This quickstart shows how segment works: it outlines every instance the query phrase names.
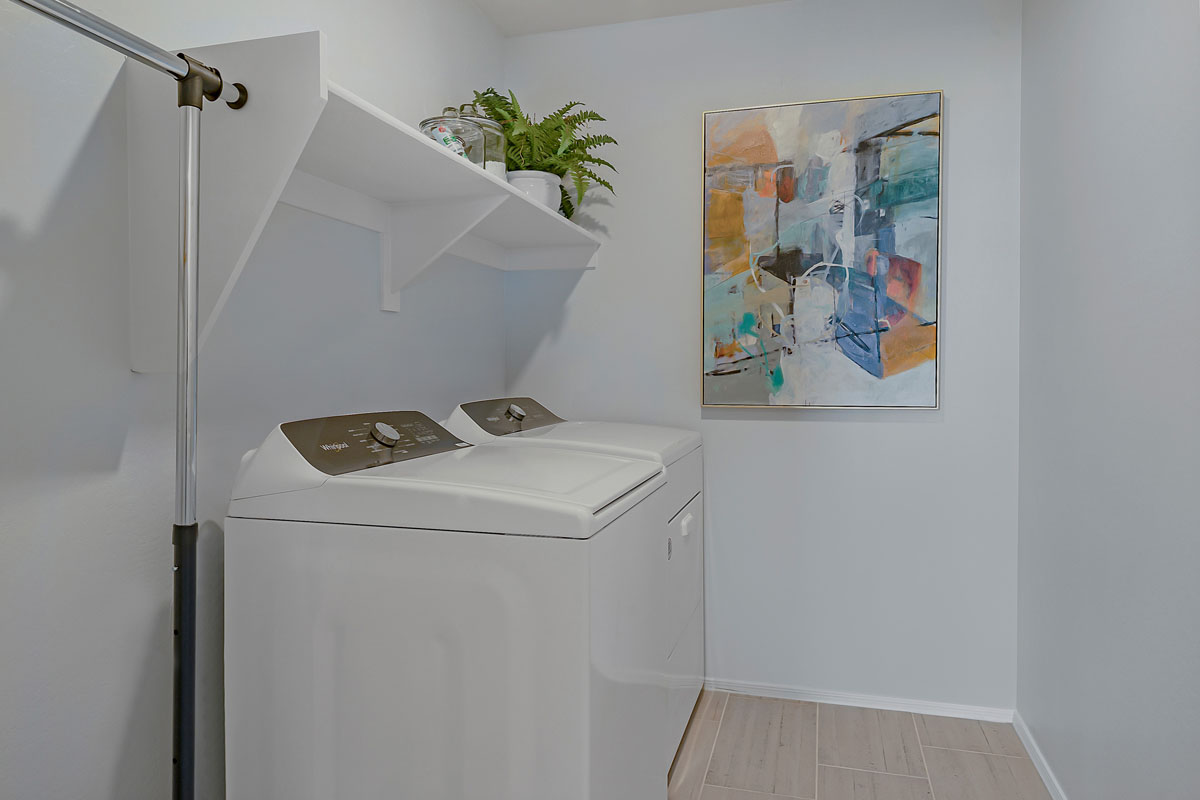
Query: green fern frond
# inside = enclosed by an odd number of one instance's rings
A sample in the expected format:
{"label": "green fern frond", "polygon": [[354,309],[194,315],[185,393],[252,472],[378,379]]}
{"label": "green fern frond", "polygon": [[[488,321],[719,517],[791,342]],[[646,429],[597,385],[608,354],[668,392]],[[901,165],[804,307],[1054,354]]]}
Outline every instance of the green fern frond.
{"label": "green fern frond", "polygon": [[582,204],[584,195],[589,187],[589,183],[587,178],[578,167],[571,174],[571,178],[575,191],[576,198],[575,203]]}
{"label": "green fern frond", "polygon": [[617,144],[617,141],[612,137],[606,134],[593,134],[581,137],[577,140],[583,148],[588,150],[608,144]]}
{"label": "green fern frond", "polygon": [[561,118],[565,118],[568,113],[569,112],[576,108],[585,105],[580,101],[570,101],[555,111],[550,116]]}
{"label": "green fern frond", "polygon": [[588,110],[584,110],[573,114],[562,117],[565,121],[577,127],[581,127],[591,122],[604,122],[606,119],[594,111]]}
{"label": "green fern frond", "polygon": [[577,173],[582,175],[596,184],[605,188],[615,195],[615,190],[609,182],[590,169],[584,166],[579,166],[575,168]]}
{"label": "green fern frond", "polygon": [[571,200],[570,194],[565,187],[560,187],[560,194],[561,198],[560,205],[561,210],[564,216],[568,219],[572,218],[576,209]]}
{"label": "green fern frond", "polygon": [[602,158],[588,154],[584,154],[579,157],[579,163],[590,164],[605,167],[612,170],[614,173],[617,172],[616,168],[609,162]]}

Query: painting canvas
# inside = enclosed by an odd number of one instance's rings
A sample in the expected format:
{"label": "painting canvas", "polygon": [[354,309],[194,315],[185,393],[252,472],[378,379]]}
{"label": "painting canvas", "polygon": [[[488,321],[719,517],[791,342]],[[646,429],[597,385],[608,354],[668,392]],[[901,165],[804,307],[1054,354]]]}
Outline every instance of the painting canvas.
{"label": "painting canvas", "polygon": [[710,406],[938,407],[938,320],[941,92],[930,92],[715,111],[704,114],[703,403]]}

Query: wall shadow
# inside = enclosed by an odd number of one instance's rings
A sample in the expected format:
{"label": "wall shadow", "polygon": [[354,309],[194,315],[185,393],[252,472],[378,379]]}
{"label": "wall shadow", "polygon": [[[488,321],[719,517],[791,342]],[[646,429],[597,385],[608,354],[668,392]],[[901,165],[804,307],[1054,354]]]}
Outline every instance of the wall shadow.
{"label": "wall shadow", "polygon": [[[169,644],[171,635],[171,603],[160,604],[150,631],[150,636],[143,650],[145,654],[138,675],[138,689],[127,718],[111,787],[106,797],[115,798],[160,797],[169,791],[172,750],[171,733],[172,685],[172,670]],[[154,769],[146,770],[147,763],[156,765]]]}
{"label": "wall shadow", "polygon": [[543,271],[509,272],[503,275],[506,347],[506,385],[511,387],[516,376],[520,375],[533,358],[543,341],[557,339],[564,327],[569,309],[568,300],[584,277],[584,272],[576,270],[564,271]]}
{"label": "wall shadow", "polygon": [[[22,231],[14,208],[0,217],[0,368],[4,376],[0,384],[0,432],[7,451],[16,454],[0,466],[0,470],[17,467],[23,475],[34,476],[116,471],[131,423],[134,383],[128,370],[128,215],[126,194],[124,81],[118,76],[108,91],[51,204],[33,232]],[[48,436],[50,428],[70,433],[69,449]]]}

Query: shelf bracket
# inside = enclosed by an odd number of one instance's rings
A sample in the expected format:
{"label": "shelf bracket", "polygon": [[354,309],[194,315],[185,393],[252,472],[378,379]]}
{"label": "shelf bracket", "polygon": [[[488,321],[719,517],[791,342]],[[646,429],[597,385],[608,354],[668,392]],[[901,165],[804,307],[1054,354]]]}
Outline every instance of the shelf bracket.
{"label": "shelf bracket", "polygon": [[489,197],[416,203],[393,204],[389,231],[391,258],[391,268],[382,273],[382,305],[384,310],[399,311],[398,293],[492,213],[506,200],[505,196]]}

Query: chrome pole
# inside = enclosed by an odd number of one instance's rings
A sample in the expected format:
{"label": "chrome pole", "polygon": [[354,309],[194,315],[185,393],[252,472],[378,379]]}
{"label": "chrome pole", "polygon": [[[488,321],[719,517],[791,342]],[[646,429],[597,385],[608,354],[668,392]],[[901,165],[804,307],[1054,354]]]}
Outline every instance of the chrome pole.
{"label": "chrome pole", "polygon": [[174,644],[173,719],[172,797],[176,800],[192,800],[194,793],[195,739],[195,688],[196,584],[198,528],[196,512],[196,462],[198,375],[198,321],[200,106],[181,105],[179,184],[179,246],[177,314],[176,449],[175,523],[172,532],[174,564]]}
{"label": "chrome pole", "polygon": [[179,231],[177,317],[177,339],[175,513],[175,525],[185,526],[196,523],[196,445],[198,350],[199,178],[201,108],[184,104],[181,109],[179,180]]}

